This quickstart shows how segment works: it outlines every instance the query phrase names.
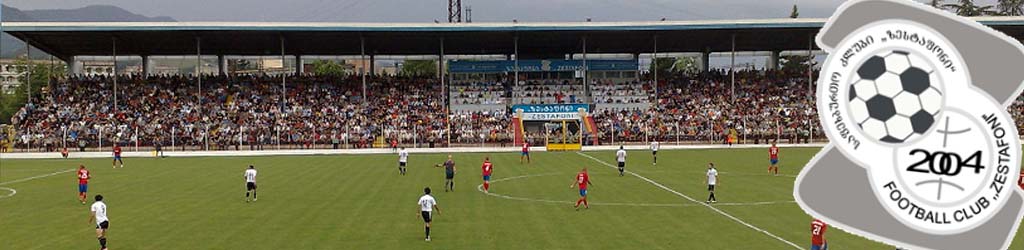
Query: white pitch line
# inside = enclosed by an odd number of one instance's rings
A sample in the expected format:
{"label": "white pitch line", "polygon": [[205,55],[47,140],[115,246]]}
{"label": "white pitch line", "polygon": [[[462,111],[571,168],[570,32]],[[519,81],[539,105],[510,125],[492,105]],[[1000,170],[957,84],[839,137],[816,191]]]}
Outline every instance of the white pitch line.
{"label": "white pitch line", "polygon": [[71,172],[76,170],[74,169],[69,169],[61,171],[60,171],[47,174],[43,175],[34,176],[5,182],[0,183],[0,185],[4,185],[18,183],[36,179],[48,177],[61,174]]}
{"label": "white pitch line", "polygon": [[[630,171],[626,171],[624,172],[641,179],[664,190],[668,191],[692,202],[706,207],[726,217],[747,227],[787,244],[797,249],[804,250],[803,248],[796,244],[746,222],[715,207],[699,201],[679,192],[665,186],[657,182]],[[594,157],[580,152],[576,153],[580,155],[617,170],[617,167]]]}
{"label": "white pitch line", "polygon": [[[598,202],[594,202],[590,205],[603,206],[626,206],[649,207],[691,207],[702,206],[697,204],[663,203],[620,203]],[[513,200],[535,202],[562,204],[575,204],[572,201],[562,200],[538,199],[534,198],[518,197],[495,193],[484,192],[481,183],[477,187],[478,191],[487,195],[495,197]],[[757,202],[735,203],[718,203],[717,206],[751,206],[770,205],[792,203],[796,202],[791,200],[789,201],[771,201]],[[492,180],[491,183],[503,182],[506,181],[532,177],[548,176],[561,174],[559,173],[548,173],[546,174],[540,174],[517,176]]]}
{"label": "white pitch line", "polygon": [[17,192],[15,189],[3,187],[0,187],[0,190],[7,190],[11,193],[5,196],[0,196],[0,199],[11,197],[17,194]]}

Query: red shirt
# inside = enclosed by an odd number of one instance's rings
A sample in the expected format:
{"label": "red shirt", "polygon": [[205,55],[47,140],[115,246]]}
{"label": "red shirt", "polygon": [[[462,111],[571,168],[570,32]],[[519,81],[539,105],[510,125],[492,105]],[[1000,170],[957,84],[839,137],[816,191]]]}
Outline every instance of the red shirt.
{"label": "red shirt", "polygon": [[522,148],[522,152],[529,152],[529,145],[528,143],[524,143]]}
{"label": "red shirt", "polygon": [[116,146],[113,148],[113,152],[115,156],[120,156],[122,151],[121,152],[121,148],[120,146]]}
{"label": "red shirt", "polygon": [[778,159],[779,148],[775,146],[771,146],[768,151],[770,156],[770,159]]}
{"label": "red shirt", "polygon": [[812,245],[816,245],[820,246],[825,244],[826,242],[824,238],[824,235],[827,229],[827,225],[821,221],[816,219],[811,223]]}
{"label": "red shirt", "polygon": [[576,178],[577,184],[581,190],[587,188],[587,184],[589,183],[589,176],[586,172],[581,172],[577,174]]}
{"label": "red shirt", "polygon": [[88,170],[84,169],[80,169],[77,174],[79,180],[79,184],[88,184],[88,181],[90,177],[90,174]]}
{"label": "red shirt", "polygon": [[492,163],[487,161],[485,161],[482,165],[482,172],[484,176],[488,176],[491,175],[492,171]]}

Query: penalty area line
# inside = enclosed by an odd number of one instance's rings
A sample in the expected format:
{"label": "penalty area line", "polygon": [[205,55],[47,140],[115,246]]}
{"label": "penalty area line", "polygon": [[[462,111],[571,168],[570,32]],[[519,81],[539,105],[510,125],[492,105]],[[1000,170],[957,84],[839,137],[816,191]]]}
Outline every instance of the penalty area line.
{"label": "penalty area line", "polygon": [[73,169],[69,169],[42,175],[35,176],[4,182],[0,183],[0,185],[5,185],[18,183],[36,179],[48,177],[57,175],[74,171],[76,170],[72,168]]}
{"label": "penalty area line", "polygon": [[[762,233],[768,236],[791,246],[796,249],[804,250],[803,248],[796,244],[755,226],[740,219],[717,208],[708,204],[699,201],[650,179],[635,173],[628,170],[624,172],[641,179],[649,183],[683,198],[697,204],[708,208],[715,212],[732,220],[758,232]],[[617,169],[617,167],[594,157],[580,152],[576,152],[577,154],[590,159],[601,164],[614,169]]]}

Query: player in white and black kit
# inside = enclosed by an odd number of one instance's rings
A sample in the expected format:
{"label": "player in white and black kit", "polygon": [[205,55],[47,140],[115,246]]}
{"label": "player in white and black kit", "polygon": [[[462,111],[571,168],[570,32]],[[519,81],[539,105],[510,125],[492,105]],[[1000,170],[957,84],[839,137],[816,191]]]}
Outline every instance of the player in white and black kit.
{"label": "player in white and black kit", "polygon": [[715,188],[718,182],[718,173],[715,168],[713,163],[708,163],[708,169],[706,173],[706,178],[705,182],[708,186],[708,190],[710,194],[706,203],[716,203],[717,201],[715,194]]}
{"label": "player in white and black kit", "polygon": [[95,219],[96,225],[96,234],[102,250],[106,250],[107,249],[106,245],[107,241],[106,237],[106,233],[109,227],[109,220],[107,216],[107,207],[103,200],[103,195],[95,195],[95,201],[90,208],[91,214],[88,222],[92,223]]}
{"label": "player in white and black kit", "polygon": [[654,140],[653,140],[650,145],[651,153],[652,151],[653,161],[653,165],[655,165],[656,167],[657,161],[657,154],[660,147],[660,143],[658,141]]}
{"label": "player in white and black kit", "polygon": [[257,171],[255,170],[253,165],[250,165],[248,169],[246,169],[244,173],[244,177],[246,181],[246,194],[245,201],[248,202],[250,201],[249,196],[251,192],[252,195],[252,201],[256,201],[257,199],[256,191],[257,187],[256,182]]}
{"label": "player in white and black kit", "polygon": [[406,170],[407,162],[409,154],[404,147],[402,147],[399,152],[399,165],[400,175],[406,175]]}
{"label": "player in white and black kit", "polygon": [[437,204],[436,200],[430,195],[431,191],[429,187],[425,187],[424,190],[424,195],[419,198],[418,205],[418,213],[425,223],[425,234],[426,236],[425,241],[430,241],[430,230],[434,209],[438,215],[441,211]]}
{"label": "player in white and black kit", "polygon": [[618,169],[620,173],[620,176],[624,176],[624,171],[626,160],[626,158],[627,154],[623,146],[620,146],[620,149],[616,152],[616,156],[618,164]]}

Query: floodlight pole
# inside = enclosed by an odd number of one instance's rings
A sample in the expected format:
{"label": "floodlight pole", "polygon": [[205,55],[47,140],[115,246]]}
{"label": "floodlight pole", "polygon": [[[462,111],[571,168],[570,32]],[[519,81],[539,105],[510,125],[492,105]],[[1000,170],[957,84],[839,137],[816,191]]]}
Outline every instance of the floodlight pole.
{"label": "floodlight pole", "polygon": [[731,87],[731,91],[732,101],[735,102],[736,100],[735,83],[736,79],[735,74],[735,67],[736,45],[736,35],[732,33],[731,46],[731,60],[730,65]]}

